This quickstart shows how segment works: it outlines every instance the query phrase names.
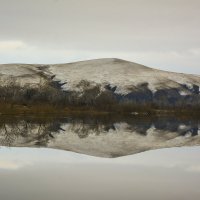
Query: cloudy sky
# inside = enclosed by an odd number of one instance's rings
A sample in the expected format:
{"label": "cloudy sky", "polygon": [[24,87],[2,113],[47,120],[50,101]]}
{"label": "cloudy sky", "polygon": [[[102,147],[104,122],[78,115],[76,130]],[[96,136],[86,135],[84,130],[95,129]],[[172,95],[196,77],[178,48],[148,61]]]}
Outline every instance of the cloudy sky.
{"label": "cloudy sky", "polygon": [[94,0],[0,0],[0,63],[63,63],[95,58],[114,57],[128,60],[149,66],[166,70],[200,74],[200,1],[198,0]]}

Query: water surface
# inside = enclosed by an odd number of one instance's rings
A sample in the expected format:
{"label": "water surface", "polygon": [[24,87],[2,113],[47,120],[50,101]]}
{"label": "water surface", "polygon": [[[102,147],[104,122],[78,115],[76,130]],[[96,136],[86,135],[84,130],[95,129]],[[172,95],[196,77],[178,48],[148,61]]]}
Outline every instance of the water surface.
{"label": "water surface", "polygon": [[63,200],[67,199],[74,200],[94,200],[106,199],[109,200],[133,199],[142,200],[158,200],[162,199],[187,200],[199,200],[200,196],[200,192],[199,188],[200,182],[200,149],[199,120],[183,120],[171,118],[158,118],[112,117],[76,117],[54,118],[34,118],[30,117],[6,118],[1,119],[0,124],[0,199],[5,200],[33,200],[37,199],[46,200]]}

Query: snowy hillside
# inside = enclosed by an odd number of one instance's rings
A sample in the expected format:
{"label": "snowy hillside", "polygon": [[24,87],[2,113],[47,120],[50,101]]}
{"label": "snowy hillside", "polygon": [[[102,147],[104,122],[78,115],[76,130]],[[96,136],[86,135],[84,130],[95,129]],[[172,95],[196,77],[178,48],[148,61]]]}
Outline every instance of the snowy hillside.
{"label": "snowy hillside", "polygon": [[200,85],[200,76],[189,75],[167,72],[149,68],[138,64],[118,59],[101,59],[97,60],[86,61],[68,64],[54,65],[50,65],[48,72],[55,74],[57,79],[69,83],[63,88],[68,89],[75,88],[78,83],[82,80],[86,80],[95,83],[101,84],[104,86],[109,83],[112,87],[117,86],[116,93],[126,94],[130,92],[130,88],[134,86],[136,87],[141,84],[148,83],[149,87],[152,91],[156,91],[157,89],[166,88],[180,87],[180,84],[187,84],[190,88],[194,84]]}
{"label": "snowy hillside", "polygon": [[18,78],[22,84],[29,83],[39,83],[40,77],[39,71],[48,77],[54,76],[53,79],[62,83],[67,83],[62,89],[70,90],[77,89],[76,87],[81,80],[86,80],[92,83],[96,84],[100,84],[104,85],[109,84],[113,86],[117,86],[116,92],[122,93],[128,93],[130,87],[139,85],[147,82],[149,84],[149,88],[153,91],[163,88],[167,88],[180,87],[180,85],[185,84],[190,87],[194,84],[200,86],[200,76],[191,75],[179,73],[175,73],[158,70],[146,67],[142,65],[118,59],[112,59],[101,59],[71,63],[67,64],[47,65],[38,65],[16,64],[12,64],[0,65],[0,70],[1,78],[11,76]]}
{"label": "snowy hillside", "polygon": [[[137,102],[141,100],[148,101],[159,101],[165,96],[169,97],[166,104],[170,102],[174,103],[179,100],[183,101],[185,97],[190,105],[193,102],[198,103],[200,82],[200,76],[168,72],[154,69],[138,64],[118,59],[110,58],[106,59],[99,59],[66,64],[48,65],[9,64],[0,65],[0,83],[2,87],[12,83],[13,84],[17,84],[21,87],[37,88],[46,83],[56,88],[65,92],[76,92],[79,97],[87,90],[97,87],[100,90],[93,95],[94,99],[103,92],[108,91],[112,93],[113,97],[120,101],[123,99],[133,100]],[[188,97],[194,96],[195,100]]]}

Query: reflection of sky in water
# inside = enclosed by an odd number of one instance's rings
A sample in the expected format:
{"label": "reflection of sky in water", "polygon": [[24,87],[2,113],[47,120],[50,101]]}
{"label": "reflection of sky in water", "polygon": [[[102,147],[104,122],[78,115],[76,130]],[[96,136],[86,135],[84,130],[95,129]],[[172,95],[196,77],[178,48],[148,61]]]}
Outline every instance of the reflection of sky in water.
{"label": "reflection of sky in water", "polygon": [[6,148],[2,147],[0,150],[0,199],[5,200],[9,199],[22,200],[28,199],[32,200],[39,199],[44,200],[63,199],[110,199],[153,199],[186,199],[199,200],[200,192],[198,185],[200,184],[200,147],[162,149],[113,159],[95,157],[63,151],[47,149],[15,148]]}

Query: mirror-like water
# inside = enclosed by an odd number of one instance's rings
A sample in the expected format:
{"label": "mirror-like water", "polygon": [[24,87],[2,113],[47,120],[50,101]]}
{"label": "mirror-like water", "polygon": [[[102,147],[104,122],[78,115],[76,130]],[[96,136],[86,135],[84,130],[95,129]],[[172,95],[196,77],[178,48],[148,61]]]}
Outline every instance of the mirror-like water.
{"label": "mirror-like water", "polygon": [[22,117],[13,118],[5,117],[0,120],[0,199],[5,200],[67,200],[94,200],[119,200],[123,199],[130,200],[134,199],[141,200],[166,200],[170,199],[175,200],[199,200],[200,196],[200,192],[199,188],[200,182],[200,146],[200,124],[198,120],[192,120],[169,118],[144,118],[107,116],[97,117],[91,117],[40,118]]}
{"label": "mirror-like water", "polygon": [[0,121],[0,146],[21,147],[45,147],[70,151],[76,152],[84,154],[102,157],[117,157],[134,154],[154,149],[187,146],[194,146],[200,144],[200,122],[197,120],[183,120],[172,118],[143,118],[125,117],[117,118],[110,116],[104,116],[102,117],[87,117],[81,118],[73,117],[59,118],[55,119],[49,118],[40,119],[36,118],[25,118],[5,119]]}

